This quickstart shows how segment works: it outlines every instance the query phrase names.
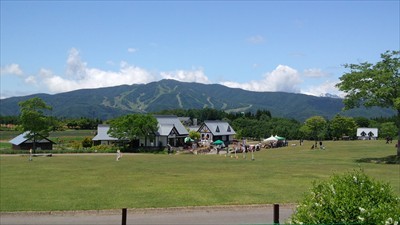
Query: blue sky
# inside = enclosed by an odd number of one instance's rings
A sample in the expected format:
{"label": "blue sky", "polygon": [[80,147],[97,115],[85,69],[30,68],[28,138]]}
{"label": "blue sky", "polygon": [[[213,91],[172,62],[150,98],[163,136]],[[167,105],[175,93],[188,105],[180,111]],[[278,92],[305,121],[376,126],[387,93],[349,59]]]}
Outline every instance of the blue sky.
{"label": "blue sky", "polygon": [[39,93],[59,93],[78,89],[104,87],[128,84],[147,83],[164,79],[174,79],[186,82],[213,83],[255,91],[281,91],[314,95],[329,93],[342,95],[334,86],[346,70],[343,63],[377,62],[385,50],[400,50],[400,1],[7,1],[1,0],[1,98]]}

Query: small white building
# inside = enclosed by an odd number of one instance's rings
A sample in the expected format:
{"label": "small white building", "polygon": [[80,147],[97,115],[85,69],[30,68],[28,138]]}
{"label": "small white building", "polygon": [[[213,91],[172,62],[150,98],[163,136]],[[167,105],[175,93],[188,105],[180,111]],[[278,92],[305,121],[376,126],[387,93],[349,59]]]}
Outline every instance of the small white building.
{"label": "small white building", "polygon": [[378,128],[357,128],[357,138],[360,140],[376,140],[378,137]]}
{"label": "small white building", "polygon": [[95,137],[91,140],[94,142],[94,145],[109,145],[119,141],[118,138],[116,138],[109,136],[108,132],[110,128],[110,126],[105,124],[99,124],[97,129],[97,133]]}

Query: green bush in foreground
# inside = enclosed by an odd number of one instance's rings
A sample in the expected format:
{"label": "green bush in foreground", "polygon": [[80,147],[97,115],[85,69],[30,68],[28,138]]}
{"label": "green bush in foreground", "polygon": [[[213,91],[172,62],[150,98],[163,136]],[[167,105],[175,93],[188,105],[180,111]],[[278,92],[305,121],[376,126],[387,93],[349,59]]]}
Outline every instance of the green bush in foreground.
{"label": "green bush in foreground", "polygon": [[399,224],[400,218],[400,198],[395,196],[389,184],[378,182],[370,178],[361,170],[356,170],[343,175],[333,175],[330,180],[319,183],[314,182],[310,193],[305,195],[303,200],[299,203],[295,213],[294,213],[289,221],[290,224],[372,224],[394,225]]}

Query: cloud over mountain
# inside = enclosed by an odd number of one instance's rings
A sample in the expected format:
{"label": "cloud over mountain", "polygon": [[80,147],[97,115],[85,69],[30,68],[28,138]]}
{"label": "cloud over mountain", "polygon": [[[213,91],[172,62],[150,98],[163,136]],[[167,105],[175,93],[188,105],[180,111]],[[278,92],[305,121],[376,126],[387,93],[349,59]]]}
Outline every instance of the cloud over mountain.
{"label": "cloud over mountain", "polygon": [[264,74],[263,79],[259,80],[255,80],[243,83],[234,82],[228,81],[220,83],[223,85],[234,88],[240,88],[246,90],[263,92],[262,91],[276,92],[276,91],[296,93],[300,92],[299,86],[302,81],[301,78],[300,73],[296,70],[288,66],[283,65],[279,65],[271,72]]}
{"label": "cloud over mountain", "polygon": [[[33,75],[25,75],[18,64],[14,63],[1,68],[2,74],[17,75],[26,83],[33,86],[40,87],[43,92],[56,93],[71,91],[81,89],[86,89],[116,86],[126,84],[143,84],[164,79],[171,79],[183,82],[193,82],[205,84],[209,84],[213,83],[201,67],[195,68],[188,70],[179,69],[171,71],[151,71],[124,61],[117,63],[118,70],[106,70],[89,66],[81,57],[80,51],[73,47],[68,53],[66,61],[66,66],[64,74],[58,74],[47,68],[41,68],[37,74]],[[291,67],[286,65],[278,65],[275,69],[260,76],[260,80],[252,80],[242,83],[232,80],[226,80],[218,83],[229,87],[260,92],[266,91],[271,92],[303,93],[318,96],[322,94],[328,93],[338,94],[337,90],[334,86],[335,82],[327,80],[320,85],[313,84],[311,88],[304,87],[304,80],[309,79],[306,81],[321,79],[327,79],[329,74],[319,69],[306,69],[302,73]],[[262,36],[254,36],[251,41],[256,42],[264,41]]]}

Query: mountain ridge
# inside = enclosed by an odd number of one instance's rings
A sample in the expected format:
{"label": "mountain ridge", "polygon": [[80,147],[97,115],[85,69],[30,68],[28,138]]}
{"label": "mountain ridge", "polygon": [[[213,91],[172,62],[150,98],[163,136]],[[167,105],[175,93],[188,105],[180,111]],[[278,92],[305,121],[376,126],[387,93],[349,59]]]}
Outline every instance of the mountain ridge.
{"label": "mountain ridge", "polygon": [[250,111],[254,112],[259,109],[269,110],[274,117],[281,117],[292,118],[302,121],[314,115],[319,115],[329,119],[338,114],[350,116],[375,117],[386,117],[394,115],[393,110],[374,107],[370,109],[360,108],[342,112],[343,105],[342,98],[320,97],[296,93],[276,92],[260,92],[248,91],[237,88],[231,88],[218,84],[206,84],[181,82],[174,80],[161,80],[145,84],[122,85],[118,86],[93,89],[83,89],[55,94],[38,94],[0,99],[0,116],[19,115],[18,102],[34,97],[38,97],[42,99],[53,108],[51,115],[59,117],[83,117],[105,119],[113,118],[130,113],[152,113],[167,109],[191,109],[212,108],[229,112],[239,112]]}

